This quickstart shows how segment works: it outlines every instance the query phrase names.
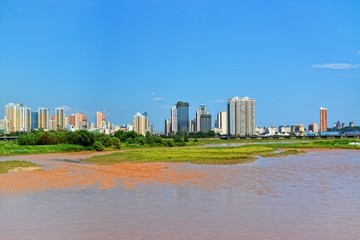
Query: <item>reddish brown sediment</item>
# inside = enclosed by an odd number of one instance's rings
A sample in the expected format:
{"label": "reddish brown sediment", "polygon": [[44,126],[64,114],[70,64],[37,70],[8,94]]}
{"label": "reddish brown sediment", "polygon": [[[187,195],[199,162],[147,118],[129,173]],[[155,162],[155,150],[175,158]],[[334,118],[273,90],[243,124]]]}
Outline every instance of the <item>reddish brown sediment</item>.
{"label": "reddish brown sediment", "polygon": [[[98,165],[71,163],[49,160],[45,160],[50,155],[38,155],[25,157],[29,160],[34,159],[36,163],[50,164],[49,168],[42,171],[24,172],[16,172],[0,175],[0,191],[18,193],[42,191],[51,188],[70,188],[82,189],[94,186],[101,189],[107,189],[115,187],[119,184],[125,187],[132,188],[139,184],[159,183],[180,184],[201,184],[201,179],[205,178],[206,174],[195,170],[177,171],[174,166],[176,164],[164,163],[126,163],[111,165]],[[79,154],[77,153],[73,155],[69,154],[58,155],[65,159],[89,157],[89,154]],[[55,154],[49,158],[58,159],[60,158]]]}

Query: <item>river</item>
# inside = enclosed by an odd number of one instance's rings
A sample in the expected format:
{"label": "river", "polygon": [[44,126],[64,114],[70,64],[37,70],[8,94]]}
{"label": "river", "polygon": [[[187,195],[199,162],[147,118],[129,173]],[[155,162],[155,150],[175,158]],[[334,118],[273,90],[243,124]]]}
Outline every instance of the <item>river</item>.
{"label": "river", "polygon": [[[94,166],[77,162],[85,155],[54,154],[21,156],[22,159],[31,160],[44,166],[47,173],[13,173],[0,176],[0,240],[67,239],[270,239],[327,239],[358,240],[360,235],[360,152],[355,150],[311,150],[305,155],[260,159],[250,163],[227,166],[220,166],[181,164],[157,164],[114,167]],[[0,161],[20,157],[0,157]]]}

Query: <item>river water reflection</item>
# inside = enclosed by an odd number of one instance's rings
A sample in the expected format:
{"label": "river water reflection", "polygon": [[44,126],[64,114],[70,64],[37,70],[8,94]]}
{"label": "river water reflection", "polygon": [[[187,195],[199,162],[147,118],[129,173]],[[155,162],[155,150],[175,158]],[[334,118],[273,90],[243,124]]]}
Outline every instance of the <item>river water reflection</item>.
{"label": "river water reflection", "polygon": [[251,163],[229,166],[214,166],[183,164],[170,164],[169,168],[179,171],[193,171],[208,175],[202,184],[182,183],[163,183],[154,181],[146,184],[136,183],[133,189],[120,184],[110,189],[100,189],[94,186],[78,189],[72,187],[48,189],[34,192],[4,193],[0,195],[0,240],[28,239],[215,239],[360,239],[360,151],[346,150],[332,150],[330,151],[310,151],[307,155],[260,159]]}

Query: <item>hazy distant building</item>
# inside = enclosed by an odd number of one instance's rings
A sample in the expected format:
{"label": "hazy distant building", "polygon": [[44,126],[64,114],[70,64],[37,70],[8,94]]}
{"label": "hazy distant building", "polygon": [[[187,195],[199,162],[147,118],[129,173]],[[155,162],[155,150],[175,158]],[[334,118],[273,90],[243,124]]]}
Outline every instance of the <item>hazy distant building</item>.
{"label": "hazy distant building", "polygon": [[164,123],[164,134],[166,135],[170,135],[171,133],[171,123],[170,119],[166,119]]}
{"label": "hazy distant building", "polygon": [[[196,112],[194,130],[196,132],[207,132],[211,130],[211,115],[204,104],[200,105],[198,110]],[[205,124],[202,128],[201,124],[203,123]],[[210,120],[210,123],[207,122]],[[191,130],[190,131],[191,133]]]}
{"label": "hazy distant building", "polygon": [[327,132],[328,126],[327,112],[327,108],[321,107],[320,110],[320,132]]}
{"label": "hazy distant building", "polygon": [[319,132],[319,128],[317,123],[311,123],[310,125],[309,123],[308,130],[310,132],[314,132],[315,133]]}
{"label": "hazy distant building", "polygon": [[177,131],[181,131],[185,133],[188,133],[189,131],[189,104],[188,102],[184,102],[178,101],[176,105],[177,115]]}
{"label": "hazy distant building", "polygon": [[196,120],[197,119],[192,119],[194,120],[189,120],[189,132],[195,132]]}
{"label": "hazy distant building", "polygon": [[75,127],[77,130],[86,129],[87,129],[88,124],[87,123],[87,115],[82,113],[76,113],[75,116]]}
{"label": "hazy distant building", "polygon": [[103,112],[98,112],[100,111],[96,112],[96,128],[102,128],[104,125],[105,120],[106,122],[105,115]]}
{"label": "hazy distant building", "polygon": [[227,116],[227,112],[218,112],[215,126],[218,130],[218,131],[221,135],[225,135],[228,134],[228,129],[227,124],[228,126]]}
{"label": "hazy distant building", "polygon": [[50,120],[49,116],[49,112],[48,108],[47,108],[42,107],[38,108],[38,128],[40,129],[49,130],[49,120]]}
{"label": "hazy distant building", "polygon": [[14,132],[21,131],[19,132],[27,131],[31,131],[31,109],[21,104],[18,104],[10,103],[5,106],[5,119],[4,117],[5,132]]}
{"label": "hazy distant building", "polygon": [[349,127],[355,127],[355,123],[353,122],[349,122]]}
{"label": "hazy distant building", "polygon": [[6,132],[5,131],[5,119],[0,119],[0,133]]}
{"label": "hazy distant building", "polygon": [[295,127],[295,133],[298,133],[299,135],[303,135],[305,131],[305,128],[303,124],[296,124]]}
{"label": "hazy distant building", "polygon": [[211,114],[201,114],[200,117],[200,132],[207,133],[212,129],[211,124]]}
{"label": "hazy distant building", "polygon": [[288,124],[287,126],[279,126],[279,133],[282,134],[290,134],[291,132],[291,128]]}
{"label": "hazy distant building", "polygon": [[64,112],[64,108],[55,108],[55,114],[54,118],[55,116],[54,122],[55,120],[55,128],[54,130],[64,129],[65,124],[64,123],[64,117],[65,119]]}
{"label": "hazy distant building", "polygon": [[171,134],[175,134],[178,130],[177,124],[178,126],[177,119],[177,110],[176,106],[175,106],[171,108],[170,125],[170,130]]}
{"label": "hazy distant building", "polygon": [[266,127],[265,132],[266,136],[267,135],[273,136],[278,134],[279,132],[279,131],[278,127],[272,126],[268,127]]}
{"label": "hazy distant building", "polygon": [[229,99],[227,103],[228,125],[228,134],[235,136],[251,136],[255,135],[256,124],[255,99],[246,97],[244,98],[235,97]]}
{"label": "hazy distant building", "polygon": [[342,125],[340,121],[337,121],[337,122],[335,126],[336,129],[338,130],[342,128]]}
{"label": "hazy distant building", "polygon": [[75,126],[75,122],[76,116],[75,114],[70,114],[72,115],[68,116],[68,124],[72,126]]}
{"label": "hazy distant building", "polygon": [[136,113],[138,114],[134,115],[134,122],[133,127],[134,125],[134,131],[140,134],[145,135],[149,130],[149,125],[148,118],[147,114]]}

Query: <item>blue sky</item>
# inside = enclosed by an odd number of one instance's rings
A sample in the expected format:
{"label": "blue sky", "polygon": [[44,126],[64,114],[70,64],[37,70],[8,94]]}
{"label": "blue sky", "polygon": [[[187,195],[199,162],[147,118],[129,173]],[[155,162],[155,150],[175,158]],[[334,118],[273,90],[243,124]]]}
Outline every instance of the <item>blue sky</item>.
{"label": "blue sky", "polygon": [[257,126],[319,122],[319,107],[328,107],[329,126],[336,121],[360,123],[360,1],[354,0],[265,1],[155,0],[105,0],[101,1],[75,0],[1,0],[0,7],[0,117],[4,116],[4,106],[9,102],[22,103],[34,109],[43,106],[52,109],[59,106],[66,106],[67,113],[81,111],[88,114],[92,121],[97,110],[107,113],[107,120],[120,124],[131,123],[134,113],[147,111],[156,130],[162,130],[164,119],[170,116],[170,107],[180,100],[190,102],[190,116],[194,116],[198,104],[206,104],[214,119],[217,112],[226,110],[226,99],[236,96],[257,98]]}

